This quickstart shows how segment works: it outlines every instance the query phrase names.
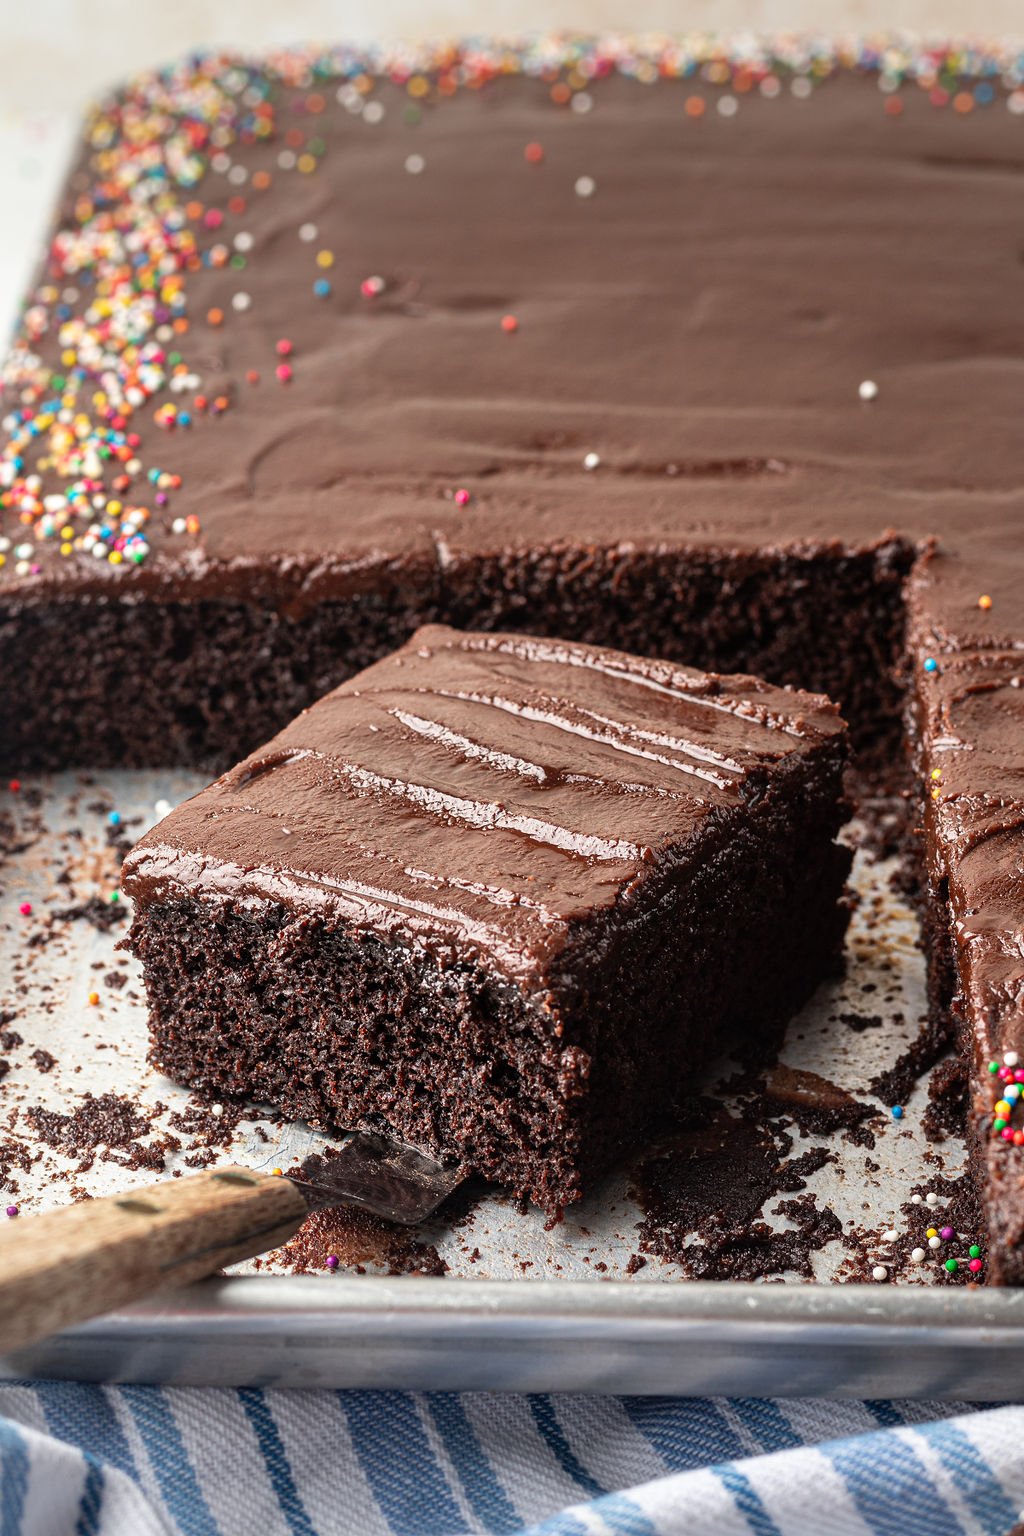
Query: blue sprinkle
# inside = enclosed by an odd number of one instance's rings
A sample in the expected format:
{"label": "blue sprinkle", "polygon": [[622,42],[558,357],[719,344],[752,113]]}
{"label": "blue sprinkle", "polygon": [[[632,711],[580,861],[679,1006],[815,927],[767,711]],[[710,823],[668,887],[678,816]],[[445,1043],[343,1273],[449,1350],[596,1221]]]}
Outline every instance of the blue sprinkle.
{"label": "blue sprinkle", "polygon": [[938,669],[938,664],[934,657],[927,657],[923,664],[923,668],[926,673],[935,673]]}
{"label": "blue sprinkle", "polygon": [[904,1111],[903,1106],[897,1105],[892,1107],[892,1115],[894,1119],[899,1120],[903,1118]]}
{"label": "blue sprinkle", "polygon": [[317,297],[324,298],[329,296],[331,292],[331,284],[326,278],[320,278],[315,281],[313,287],[314,292]]}
{"label": "blue sprinkle", "polygon": [[116,827],[120,825],[121,821],[121,816],[119,812],[115,811],[111,811],[109,814],[108,819],[110,825]]}
{"label": "blue sprinkle", "polygon": [[974,88],[974,98],[980,104],[989,104],[994,99],[995,93],[993,86],[989,83],[985,82],[980,82]]}

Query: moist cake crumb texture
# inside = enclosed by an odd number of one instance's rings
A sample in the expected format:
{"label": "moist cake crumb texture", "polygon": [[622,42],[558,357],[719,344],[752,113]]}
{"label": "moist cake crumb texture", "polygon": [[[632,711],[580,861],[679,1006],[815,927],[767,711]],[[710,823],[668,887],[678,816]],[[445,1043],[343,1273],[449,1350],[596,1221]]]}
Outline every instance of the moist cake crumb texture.
{"label": "moist cake crumb texture", "polygon": [[1007,198],[1021,167],[1022,61],[1011,49],[682,43],[542,39],[520,51],[495,46],[362,56],[344,49],[254,61],[207,56],[140,78],[91,114],[3,375],[0,489],[0,755],[8,772],[76,763],[227,765],[426,622],[557,636],[822,691],[840,702],[860,749],[860,781],[909,789],[905,859],[920,891],[935,1031],[955,1030],[969,1075],[968,1133],[997,1282],[1024,1281],[1024,1122],[1021,1111],[1024,749],[1020,679],[1024,624],[1019,377],[1024,346],[1023,265]]}
{"label": "moist cake crumb texture", "polygon": [[123,883],[136,908],[130,944],[143,961],[158,1066],[198,1089],[253,1096],[313,1122],[385,1129],[495,1180],[553,1212],[581,1196],[584,1184],[662,1116],[682,1082],[740,1032],[765,1041],[838,963],[847,914],[841,895],[851,856],[834,842],[842,814],[847,731],[829,701],[740,677],[721,677],[578,644],[432,628],[320,701],[266,746],[161,821],[126,859]]}

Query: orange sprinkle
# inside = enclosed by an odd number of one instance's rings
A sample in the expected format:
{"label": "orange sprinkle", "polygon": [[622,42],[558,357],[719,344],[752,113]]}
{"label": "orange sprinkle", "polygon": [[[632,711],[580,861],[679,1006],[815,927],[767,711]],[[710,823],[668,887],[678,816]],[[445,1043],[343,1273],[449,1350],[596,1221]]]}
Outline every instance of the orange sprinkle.
{"label": "orange sprinkle", "polygon": [[533,141],[527,144],[524,150],[524,156],[528,163],[533,164],[538,164],[542,162],[544,158],[544,150],[542,145],[538,142]]}
{"label": "orange sprinkle", "polygon": [[904,105],[901,99],[895,96],[891,96],[886,99],[884,109],[887,115],[891,117],[898,117],[902,115],[904,110]]}
{"label": "orange sprinkle", "polygon": [[966,114],[972,111],[975,105],[974,96],[969,92],[963,91],[957,93],[953,98],[952,104],[955,111],[961,114]]}
{"label": "orange sprinkle", "polygon": [[222,310],[218,308],[211,308],[207,313],[207,320],[210,325],[215,327],[222,325],[224,318],[224,314]]}
{"label": "orange sprinkle", "polygon": [[564,105],[570,100],[572,93],[571,89],[567,83],[563,82],[558,82],[552,87],[550,95],[553,102],[558,105]]}
{"label": "orange sprinkle", "polygon": [[283,1169],[279,1167],[274,1167],[271,1171],[272,1176],[279,1177],[283,1177]]}
{"label": "orange sprinkle", "polygon": [[992,608],[992,597],[986,593],[978,597],[978,607],[986,612]]}
{"label": "orange sprinkle", "polygon": [[700,118],[706,112],[706,103],[700,96],[692,95],[687,98],[685,105],[685,111],[688,116],[694,119]]}
{"label": "orange sprinkle", "polygon": [[251,184],[257,190],[266,190],[271,184],[272,179],[270,173],[266,171],[258,171],[253,174]]}
{"label": "orange sprinkle", "polygon": [[100,1000],[98,992],[92,990],[88,995],[88,1003],[92,1006],[98,1005]]}
{"label": "orange sprinkle", "polygon": [[501,323],[501,327],[504,332],[511,334],[518,330],[518,319],[513,315],[507,314],[502,317]]}
{"label": "orange sprinkle", "polygon": [[230,212],[237,215],[244,213],[247,205],[245,198],[239,195],[235,195],[229,199],[228,206]]}
{"label": "orange sprinkle", "polygon": [[187,203],[185,208],[186,216],[191,220],[198,220],[202,215],[204,210],[202,203],[196,200],[192,200]]}
{"label": "orange sprinkle", "polygon": [[193,514],[186,517],[186,531],[191,534],[195,534],[199,532],[200,528],[200,521],[198,517]]}

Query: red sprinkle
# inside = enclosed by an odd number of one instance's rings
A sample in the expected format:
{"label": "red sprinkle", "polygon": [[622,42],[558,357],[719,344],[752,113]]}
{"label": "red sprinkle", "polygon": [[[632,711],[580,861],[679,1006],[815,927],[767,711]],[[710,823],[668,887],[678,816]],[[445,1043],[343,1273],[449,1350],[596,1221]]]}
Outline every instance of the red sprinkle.
{"label": "red sprinkle", "polygon": [[534,141],[527,144],[524,150],[524,156],[528,163],[533,164],[538,164],[542,162],[544,158],[544,151],[543,146],[538,142]]}
{"label": "red sprinkle", "polygon": [[21,782],[17,779],[10,779],[8,787],[11,793],[15,793],[19,792],[21,788]]}
{"label": "red sprinkle", "polygon": [[507,314],[502,317],[501,324],[502,330],[507,333],[513,333],[517,331],[519,323],[515,315]]}

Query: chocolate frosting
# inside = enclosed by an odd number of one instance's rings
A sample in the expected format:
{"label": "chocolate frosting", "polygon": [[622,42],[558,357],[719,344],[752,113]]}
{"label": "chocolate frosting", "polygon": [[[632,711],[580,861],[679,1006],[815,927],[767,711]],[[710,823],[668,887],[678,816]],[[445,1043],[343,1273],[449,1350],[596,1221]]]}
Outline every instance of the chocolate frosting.
{"label": "chocolate frosting", "polygon": [[649,871],[690,857],[705,830],[762,794],[780,766],[842,733],[844,726],[831,702],[741,676],[721,677],[597,648],[514,635],[476,635],[427,625],[402,648],[324,697],[260,750],[171,813],[136,846],[124,865],[123,889],[139,901],[270,902],[413,944],[425,939],[432,953],[481,952],[511,975],[538,988],[578,925],[632,903],[631,892]]}
{"label": "chocolate frosting", "polygon": [[[231,408],[166,435],[145,411],[136,418],[142,465],[170,465],[183,481],[149,523],[150,556],[137,568],[46,545],[0,569],[0,601],[12,606],[100,592],[135,600],[239,595],[297,616],[323,598],[396,584],[436,593],[480,556],[655,549],[865,550],[897,535],[919,552],[909,597],[909,650],[922,735],[917,766],[927,786],[927,855],[934,889],[948,889],[958,965],[982,1054],[1024,1049],[1023,727],[1016,657],[1024,648],[1024,489],[1019,412],[1024,364],[1024,260],[1013,208],[1024,168],[1020,90],[949,79],[959,65],[936,65],[934,86],[879,92],[877,73],[829,67],[827,80],[794,96],[782,71],[779,100],[730,84],[728,113],[711,65],[685,79],[658,79],[659,67],[574,80],[554,105],[551,80],[573,76],[572,50],[539,79],[498,64],[470,90],[434,82],[413,91],[408,69],[337,83],[287,68],[270,92],[278,104],[273,133],[242,135],[196,185],[198,261],[187,277],[189,329],[180,350],[209,397],[226,396]],[[70,177],[57,228],[72,230],[106,173],[110,144],[139,129],[115,97]],[[606,844],[644,844],[645,822],[632,798],[625,823],[603,813],[584,830]],[[291,131],[318,144],[313,174],[280,166]],[[66,253],[46,262],[37,304],[71,280]],[[60,367],[59,331],[33,329],[25,348]],[[301,756],[272,775],[297,787],[321,770]],[[156,112],[162,134],[185,106],[171,83]],[[276,380],[279,342],[291,343],[289,382]],[[215,245],[240,253],[245,269],[211,260]],[[208,229],[204,211],[229,209],[232,196],[243,206]],[[11,543],[21,537],[14,505],[1,514]],[[980,1116],[993,1096],[978,1078],[974,1103]],[[174,533],[174,520],[192,517],[199,532]],[[476,892],[492,923],[499,907]]]}

